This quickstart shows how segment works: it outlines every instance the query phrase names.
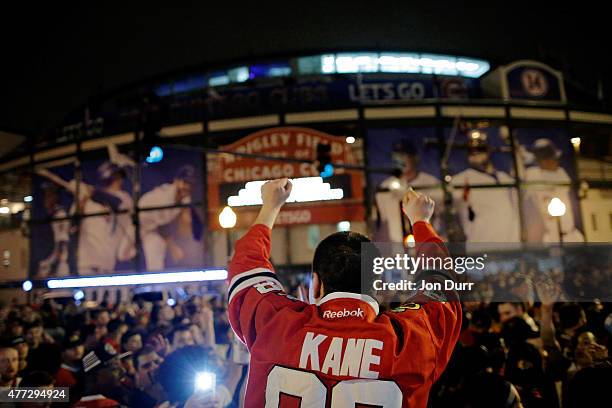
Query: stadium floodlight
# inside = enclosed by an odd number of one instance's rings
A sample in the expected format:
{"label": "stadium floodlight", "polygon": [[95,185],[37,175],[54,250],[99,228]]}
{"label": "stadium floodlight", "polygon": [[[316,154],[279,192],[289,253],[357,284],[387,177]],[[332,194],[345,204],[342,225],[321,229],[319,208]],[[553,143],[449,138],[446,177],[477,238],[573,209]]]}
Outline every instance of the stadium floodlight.
{"label": "stadium floodlight", "polygon": [[47,281],[47,287],[51,289],[68,288],[79,288],[109,286],[143,285],[150,284],[176,283],[226,280],[228,275],[226,270],[222,269],[212,269],[208,270],[202,270],[158,273],[97,276],[92,276],[71,278],[51,279]]}

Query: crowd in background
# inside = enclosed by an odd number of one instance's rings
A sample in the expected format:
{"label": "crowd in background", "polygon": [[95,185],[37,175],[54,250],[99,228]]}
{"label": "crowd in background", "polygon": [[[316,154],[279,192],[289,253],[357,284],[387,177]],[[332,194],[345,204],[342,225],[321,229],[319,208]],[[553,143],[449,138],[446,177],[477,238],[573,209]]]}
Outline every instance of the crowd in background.
{"label": "crowd in background", "polygon": [[[69,387],[70,402],[77,407],[109,407],[113,406],[146,407],[212,407],[239,406],[241,390],[245,384],[248,355],[242,345],[235,340],[227,319],[226,305],[220,298],[196,295],[182,302],[168,301],[148,301],[142,298],[114,305],[103,302],[91,309],[91,302],[59,302],[48,300],[30,305],[0,304],[0,388],[20,386],[49,387]],[[197,376],[199,372],[213,373],[216,377],[214,404],[193,399]]]}
{"label": "crowd in background", "polygon": [[[241,406],[248,367],[248,353],[234,337],[227,318],[227,305],[223,297],[195,295],[180,301],[146,300],[141,297],[114,305],[103,302],[92,308],[88,301],[78,306],[74,300],[63,304],[49,299],[25,306],[7,302],[0,304],[0,389],[14,386],[51,387],[70,387],[70,400],[75,407],[107,407],[120,405],[138,407],[204,407]],[[538,285],[536,300],[530,303],[465,302],[463,331],[449,366],[430,394],[429,406],[434,407],[552,407],[568,408],[605,405],[606,399],[600,400],[612,382],[612,368],[608,355],[612,334],[612,309],[609,304],[597,302],[579,303],[560,301],[558,289],[552,285]],[[199,371],[216,373],[216,402],[209,404],[194,397],[195,378]]]}

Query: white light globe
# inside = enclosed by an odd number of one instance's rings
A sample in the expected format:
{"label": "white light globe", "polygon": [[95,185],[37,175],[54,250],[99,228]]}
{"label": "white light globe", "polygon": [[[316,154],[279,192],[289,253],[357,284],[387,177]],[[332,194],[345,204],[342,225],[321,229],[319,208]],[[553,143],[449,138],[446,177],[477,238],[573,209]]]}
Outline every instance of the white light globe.
{"label": "white light globe", "polygon": [[237,220],[237,216],[235,212],[233,211],[231,207],[227,206],[226,206],[219,215],[219,224],[220,224],[222,228],[226,229],[233,228],[236,224]]}
{"label": "white light globe", "polygon": [[559,217],[564,215],[566,212],[566,207],[565,203],[557,197],[553,197],[548,205],[548,212],[551,216],[555,217]]}

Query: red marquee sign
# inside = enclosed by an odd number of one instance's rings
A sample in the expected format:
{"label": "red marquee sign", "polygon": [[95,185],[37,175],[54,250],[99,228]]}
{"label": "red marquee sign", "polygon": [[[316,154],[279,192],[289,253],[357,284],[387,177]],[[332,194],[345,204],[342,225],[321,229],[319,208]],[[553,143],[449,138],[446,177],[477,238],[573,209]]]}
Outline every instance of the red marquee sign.
{"label": "red marquee sign", "polygon": [[[236,194],[248,181],[265,180],[283,177],[293,178],[312,177],[319,176],[316,165],[309,163],[290,162],[279,160],[267,160],[221,153],[208,156],[208,201],[212,228],[219,229],[218,214],[227,203],[228,190]],[[346,143],[345,137],[334,136],[311,129],[298,127],[277,127],[256,132],[228,145],[220,146],[221,150],[233,152],[256,154],[281,158],[294,158],[312,161],[316,156],[316,147],[318,143],[327,143],[331,145],[331,156],[333,164],[357,164],[352,145]],[[364,219],[365,213],[363,202],[363,194],[364,180],[362,171],[345,169],[336,167],[334,176],[340,176],[335,180],[342,180],[346,188],[344,197],[339,200],[290,203],[285,206],[277,222],[280,225],[335,223],[344,220],[355,221]],[[238,227],[247,227],[254,219],[259,206],[233,207],[238,215]]]}

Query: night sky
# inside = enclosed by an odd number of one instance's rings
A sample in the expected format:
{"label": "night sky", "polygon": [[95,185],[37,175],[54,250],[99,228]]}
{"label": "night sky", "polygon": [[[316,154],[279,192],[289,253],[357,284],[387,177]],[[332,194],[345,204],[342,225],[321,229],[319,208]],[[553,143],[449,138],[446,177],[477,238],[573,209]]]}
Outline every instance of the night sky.
{"label": "night sky", "polygon": [[569,82],[595,97],[598,79],[602,78],[608,101],[612,100],[612,60],[609,13],[586,3],[539,5],[535,2],[507,1],[482,7],[464,8],[460,2],[426,4],[405,0],[401,1],[336,2],[290,1],[263,6],[261,1],[241,2],[224,1],[214,6],[202,1],[158,8],[147,2],[82,2],[71,4],[26,2],[11,10],[3,3],[0,22],[0,128],[40,137],[62,122],[67,115],[82,108],[88,100],[132,83],[197,66],[211,66],[259,57],[290,55],[328,50],[372,50],[427,51],[484,58],[497,65],[519,59],[537,59],[563,71]]}

